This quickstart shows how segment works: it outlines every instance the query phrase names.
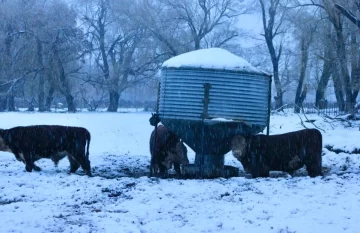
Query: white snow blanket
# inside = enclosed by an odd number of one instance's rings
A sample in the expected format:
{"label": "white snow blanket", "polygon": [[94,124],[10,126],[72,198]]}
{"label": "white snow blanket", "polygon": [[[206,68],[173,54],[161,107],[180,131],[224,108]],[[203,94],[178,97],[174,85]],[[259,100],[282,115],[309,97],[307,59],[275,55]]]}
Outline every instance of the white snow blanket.
{"label": "white snow blanket", "polygon": [[[1,128],[7,128],[19,125],[46,124],[56,124],[86,127],[91,133],[90,158],[94,177],[87,177],[80,168],[76,174],[68,175],[69,163],[66,159],[61,160],[57,169],[49,159],[36,161],[43,171],[29,173],[25,171],[24,165],[16,160],[13,154],[6,152],[0,152],[0,232],[69,232],[104,232],[108,233],[131,232],[147,233],[176,232],[244,232],[248,233],[263,232],[285,233],[294,232],[308,233],[319,232],[333,233],[346,232],[360,233],[360,155],[343,153],[337,154],[324,149],[323,162],[325,176],[312,179],[307,176],[305,168],[298,171],[293,177],[248,179],[244,177],[244,172],[240,163],[229,152],[225,157],[225,163],[239,168],[242,175],[231,179],[193,180],[159,179],[146,177],[150,160],[149,145],[149,137],[153,128],[148,121],[151,114],[146,112],[120,113],[28,113],[0,113]],[[307,115],[315,121],[315,125],[323,130],[323,142],[338,148],[354,149],[360,146],[358,126],[345,128],[340,122],[329,124],[317,115]],[[291,114],[271,116],[270,134],[277,134],[302,129],[299,116]],[[190,163],[194,161],[194,152],[189,150]],[[303,123],[309,128],[316,127],[310,123]]]}

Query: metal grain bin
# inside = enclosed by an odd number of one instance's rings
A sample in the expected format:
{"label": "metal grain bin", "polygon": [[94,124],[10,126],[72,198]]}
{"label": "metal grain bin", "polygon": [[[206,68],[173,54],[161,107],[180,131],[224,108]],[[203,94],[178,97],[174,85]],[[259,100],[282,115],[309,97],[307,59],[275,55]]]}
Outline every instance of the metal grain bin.
{"label": "metal grain bin", "polygon": [[170,59],[163,64],[161,72],[161,81],[159,97],[159,115],[162,123],[181,138],[196,152],[196,159],[195,164],[202,176],[209,177],[224,176],[224,154],[230,151],[230,142],[233,136],[240,134],[255,134],[261,132],[268,125],[271,76],[253,67],[243,59],[225,50],[217,48],[189,52]]}
{"label": "metal grain bin", "polygon": [[209,92],[209,101],[206,119],[221,120],[227,120],[241,121],[249,125],[257,125],[263,128],[267,126],[268,110],[269,77],[262,74],[255,74],[222,70],[224,71],[212,70],[181,68],[163,68],[161,75],[160,99],[159,112],[162,118],[174,119],[201,120],[203,116],[204,85],[208,83],[211,85]]}

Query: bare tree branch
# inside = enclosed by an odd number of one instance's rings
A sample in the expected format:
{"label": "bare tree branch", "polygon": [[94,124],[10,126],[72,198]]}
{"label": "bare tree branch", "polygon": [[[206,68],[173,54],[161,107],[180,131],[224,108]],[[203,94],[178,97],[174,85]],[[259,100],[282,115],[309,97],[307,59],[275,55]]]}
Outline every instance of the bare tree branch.
{"label": "bare tree branch", "polygon": [[335,8],[337,9],[347,18],[359,28],[360,28],[360,21],[350,10],[346,10],[345,8],[338,4],[334,4]]}

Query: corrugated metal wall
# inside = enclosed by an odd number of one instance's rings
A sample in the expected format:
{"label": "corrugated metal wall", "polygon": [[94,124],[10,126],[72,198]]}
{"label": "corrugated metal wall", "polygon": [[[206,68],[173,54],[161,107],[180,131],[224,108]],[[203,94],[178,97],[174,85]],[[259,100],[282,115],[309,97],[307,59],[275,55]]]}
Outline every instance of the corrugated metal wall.
{"label": "corrugated metal wall", "polygon": [[209,94],[208,119],[219,118],[231,119],[237,121],[242,121],[248,124],[253,124],[267,126],[268,104],[269,81],[270,77],[263,74],[252,74],[227,71],[221,71],[194,69],[174,69],[164,68],[161,73],[161,80],[159,110],[160,118],[172,119],[201,120],[203,111],[204,84],[210,82],[211,86]]}

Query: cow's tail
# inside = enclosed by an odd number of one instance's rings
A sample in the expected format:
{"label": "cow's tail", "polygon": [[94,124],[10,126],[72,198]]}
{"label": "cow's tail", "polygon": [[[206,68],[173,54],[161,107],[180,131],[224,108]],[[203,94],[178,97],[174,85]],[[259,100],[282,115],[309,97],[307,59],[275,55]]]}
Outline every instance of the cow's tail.
{"label": "cow's tail", "polygon": [[150,145],[151,154],[150,167],[150,176],[151,178],[154,174],[155,175],[157,168],[155,164],[156,149],[157,135],[157,129],[158,125],[156,124],[155,123],[154,130],[154,140],[151,142],[151,139],[150,142],[153,145]]}
{"label": "cow's tail", "polygon": [[89,132],[87,132],[86,143],[87,141],[86,153],[86,157],[89,158],[89,148],[90,144],[91,136]]}

